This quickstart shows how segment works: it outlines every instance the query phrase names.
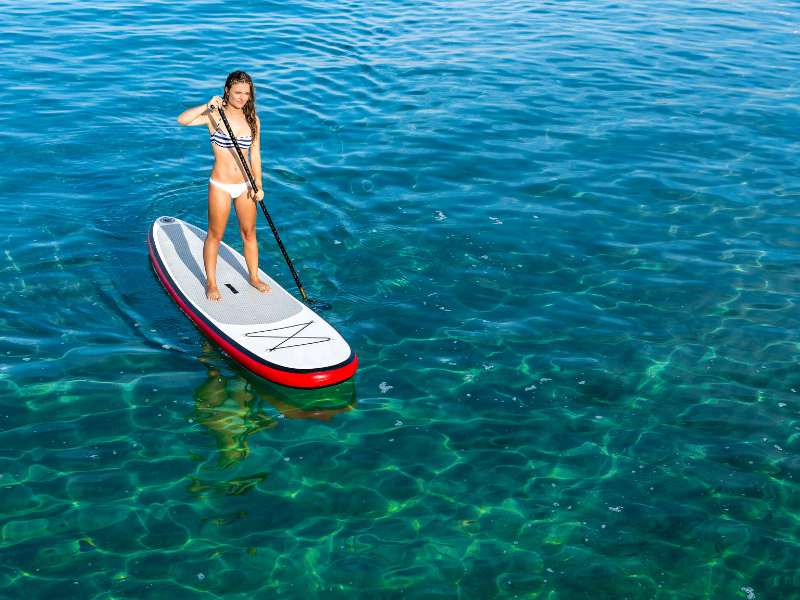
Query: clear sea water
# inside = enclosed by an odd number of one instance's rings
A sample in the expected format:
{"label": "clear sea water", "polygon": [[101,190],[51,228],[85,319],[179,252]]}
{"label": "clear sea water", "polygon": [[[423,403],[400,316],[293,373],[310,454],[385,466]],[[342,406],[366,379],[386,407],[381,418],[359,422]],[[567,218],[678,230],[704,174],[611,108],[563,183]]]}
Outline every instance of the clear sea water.
{"label": "clear sea water", "polygon": [[[1,2],[0,19],[0,191],[0,598],[302,598],[783,599],[800,597],[800,270],[800,7],[796,2],[414,1],[186,2]],[[240,67],[253,74],[262,122],[268,206],[309,294],[332,304],[326,315],[358,352],[362,366],[352,383],[306,393],[258,381],[214,348],[169,299],[150,270],[145,233],[158,215],[172,214],[204,227],[210,151],[204,130],[177,126],[176,114],[219,93],[226,74]],[[261,264],[291,291],[293,282],[260,215]],[[234,216],[225,239],[241,248]]]}

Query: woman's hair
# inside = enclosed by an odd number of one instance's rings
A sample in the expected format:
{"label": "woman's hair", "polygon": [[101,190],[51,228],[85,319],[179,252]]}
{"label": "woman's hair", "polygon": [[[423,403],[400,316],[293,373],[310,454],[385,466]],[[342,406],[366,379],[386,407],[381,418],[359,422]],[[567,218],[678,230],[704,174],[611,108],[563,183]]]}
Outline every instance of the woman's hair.
{"label": "woman's hair", "polygon": [[228,94],[231,86],[237,83],[245,83],[249,84],[250,90],[250,97],[247,103],[244,105],[243,110],[246,120],[251,130],[251,134],[254,139],[258,136],[255,105],[255,91],[252,79],[245,71],[233,71],[228,76],[225,83],[223,99],[227,104],[228,98]]}

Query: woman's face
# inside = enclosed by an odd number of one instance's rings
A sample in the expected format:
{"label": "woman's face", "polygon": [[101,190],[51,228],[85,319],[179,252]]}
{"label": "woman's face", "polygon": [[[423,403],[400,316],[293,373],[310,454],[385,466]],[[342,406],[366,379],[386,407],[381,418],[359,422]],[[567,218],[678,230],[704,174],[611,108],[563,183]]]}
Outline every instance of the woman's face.
{"label": "woman's face", "polygon": [[247,82],[233,83],[228,91],[228,103],[233,107],[241,110],[250,98],[250,86]]}

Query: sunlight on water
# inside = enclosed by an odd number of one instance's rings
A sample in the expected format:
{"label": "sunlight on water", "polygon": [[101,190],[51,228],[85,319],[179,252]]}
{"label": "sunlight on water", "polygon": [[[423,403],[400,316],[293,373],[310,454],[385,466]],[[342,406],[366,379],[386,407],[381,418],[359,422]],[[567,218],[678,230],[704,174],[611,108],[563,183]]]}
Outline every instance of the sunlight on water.
{"label": "sunlight on water", "polygon": [[[0,596],[11,598],[484,598],[611,599],[792,598],[798,595],[800,400],[797,275],[800,189],[797,96],[799,10],[796,4],[515,2],[188,3],[1,3],[5,44],[0,59],[4,168],[0,173],[0,271]],[[178,113],[219,93],[226,74],[237,67],[253,74],[262,121],[267,205],[309,294],[332,305],[324,314],[360,355],[356,380],[314,392],[289,389],[254,378],[211,345],[165,294],[149,265],[145,235],[154,218],[167,213],[206,227],[206,184],[212,161],[205,132],[176,125]],[[290,291],[293,282],[265,224],[259,221],[262,267]],[[233,218],[225,239],[241,249]]]}

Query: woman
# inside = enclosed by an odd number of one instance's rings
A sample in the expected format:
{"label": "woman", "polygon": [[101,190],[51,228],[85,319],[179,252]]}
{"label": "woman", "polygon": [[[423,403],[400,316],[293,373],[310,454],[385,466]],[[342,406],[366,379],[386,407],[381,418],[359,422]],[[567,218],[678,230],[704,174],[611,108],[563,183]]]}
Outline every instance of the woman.
{"label": "woman", "polygon": [[[209,130],[211,144],[215,160],[208,186],[208,232],[204,245],[203,255],[206,278],[206,293],[209,300],[220,301],[221,297],[216,280],[216,266],[219,247],[224,234],[232,198],[239,223],[250,284],[262,292],[268,292],[270,287],[258,277],[258,248],[255,231],[256,211],[256,202],[263,199],[260,147],[260,121],[256,115],[254,86],[251,78],[245,71],[234,71],[227,76],[223,97],[214,96],[208,102],[184,111],[177,119],[180,124],[190,126],[206,125]],[[226,116],[239,146],[248,162],[254,180],[259,189],[253,191],[243,170],[238,154],[219,114],[214,111],[224,106]]]}

